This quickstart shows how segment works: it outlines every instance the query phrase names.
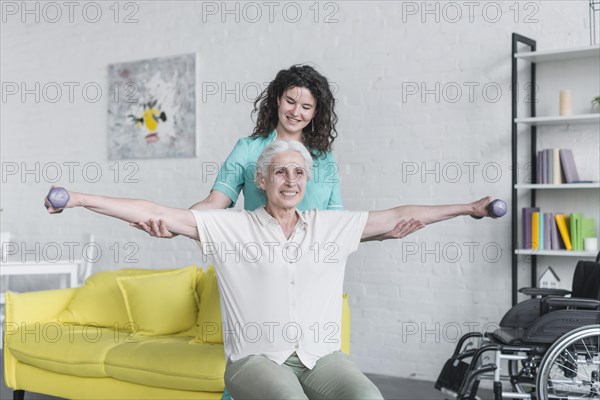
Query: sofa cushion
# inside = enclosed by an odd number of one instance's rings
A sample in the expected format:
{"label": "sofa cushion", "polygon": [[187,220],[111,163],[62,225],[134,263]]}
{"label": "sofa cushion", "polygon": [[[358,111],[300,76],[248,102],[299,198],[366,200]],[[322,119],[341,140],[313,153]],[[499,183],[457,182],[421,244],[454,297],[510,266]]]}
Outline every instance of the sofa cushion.
{"label": "sofa cushion", "polygon": [[135,327],[135,332],[146,335],[166,335],[181,332],[193,326],[196,321],[198,313],[198,301],[196,293],[196,279],[197,275],[195,266],[192,266],[172,271],[143,275],[118,277],[117,282],[122,292],[128,314],[129,320]]}
{"label": "sofa cushion", "polygon": [[115,278],[122,276],[131,276],[143,274],[155,273],[161,270],[129,269],[115,271],[104,271],[96,273],[88,278],[83,286],[77,290],[75,295],[68,305],[65,310],[58,315],[58,321],[71,324],[90,325],[89,324],[116,329],[125,330],[129,329],[129,319],[122,295]]}
{"label": "sofa cushion", "polygon": [[198,316],[195,326],[184,334],[194,336],[197,343],[208,343],[223,344],[222,327],[222,321],[220,305],[220,298],[218,284],[215,270],[213,266],[209,266],[198,282],[198,291],[200,295],[200,302]]}
{"label": "sofa cushion", "polygon": [[107,377],[104,366],[104,360],[108,351],[121,343],[136,340],[128,333],[90,325],[84,326],[63,324],[56,322],[41,323],[25,325],[7,337],[7,348],[16,359],[27,364],[58,373],[86,377]]}
{"label": "sofa cushion", "polygon": [[158,337],[136,337],[140,339],[137,343],[123,343],[111,349],[106,356],[105,365],[107,374],[115,379],[152,386],[195,391],[209,391],[216,392],[223,391],[224,385],[225,358],[223,345],[190,343],[190,337],[180,336]]}

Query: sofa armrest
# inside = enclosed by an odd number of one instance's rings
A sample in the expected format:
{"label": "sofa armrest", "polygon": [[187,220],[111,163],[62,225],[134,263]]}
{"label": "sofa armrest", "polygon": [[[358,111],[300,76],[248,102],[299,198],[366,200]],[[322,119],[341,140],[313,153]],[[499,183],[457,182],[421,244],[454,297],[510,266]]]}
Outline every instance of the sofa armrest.
{"label": "sofa armrest", "polygon": [[39,322],[40,323],[55,321],[59,313],[65,309],[77,291],[77,288],[70,288],[66,289],[48,290],[22,293],[6,292],[6,323],[15,323],[19,325],[23,323],[27,324]]}
{"label": "sofa armrest", "polygon": [[49,290],[23,293],[5,292],[6,297],[5,312],[6,318],[4,324],[4,350],[4,378],[6,386],[15,390],[20,388],[16,378],[16,366],[17,362],[9,350],[7,345],[7,341],[10,336],[16,334],[21,326],[28,324],[43,323],[55,321],[59,313],[66,308],[78,289],[74,288],[68,289]]}

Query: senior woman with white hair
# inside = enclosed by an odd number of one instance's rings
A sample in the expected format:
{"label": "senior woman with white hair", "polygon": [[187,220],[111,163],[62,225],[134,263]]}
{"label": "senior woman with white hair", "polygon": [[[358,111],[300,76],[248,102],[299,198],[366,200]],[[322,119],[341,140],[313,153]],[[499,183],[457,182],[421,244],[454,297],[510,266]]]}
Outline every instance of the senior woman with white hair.
{"label": "senior woman with white hair", "polygon": [[[401,206],[387,210],[366,212],[310,210],[299,212],[296,207],[304,195],[312,164],[312,158],[304,146],[294,141],[276,141],[265,148],[258,160],[255,177],[257,186],[266,193],[267,204],[253,211],[175,209],[142,200],[112,198],[72,192],[66,208],[79,206],[130,222],[146,221],[150,218],[162,218],[171,232],[187,236],[199,242],[208,261],[215,265],[221,298],[225,355],[227,359],[225,384],[235,399],[383,399],[378,389],[340,349],[342,295],[345,266],[348,256],[358,248],[361,238],[384,234],[403,221],[404,236],[429,224],[463,215],[478,217],[488,216],[489,196],[468,204],[429,206]],[[53,208],[46,198],[45,203],[50,213],[61,211]]]}

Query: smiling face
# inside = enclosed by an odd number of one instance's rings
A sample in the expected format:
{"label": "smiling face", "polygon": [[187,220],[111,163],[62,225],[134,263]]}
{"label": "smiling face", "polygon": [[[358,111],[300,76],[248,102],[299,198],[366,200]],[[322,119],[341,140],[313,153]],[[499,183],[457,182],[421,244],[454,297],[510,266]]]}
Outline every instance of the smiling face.
{"label": "smiling face", "polygon": [[300,202],[304,196],[307,182],[307,176],[304,157],[296,151],[285,151],[274,156],[271,163],[268,168],[268,177],[259,175],[259,186],[266,193],[268,205],[274,209],[288,210],[296,207]]}
{"label": "smiling face", "polygon": [[297,140],[301,137],[302,129],[310,123],[316,112],[317,101],[313,96],[309,89],[302,87],[293,87],[286,90],[278,100],[278,123],[276,128],[278,133],[282,135],[284,139],[293,139]]}

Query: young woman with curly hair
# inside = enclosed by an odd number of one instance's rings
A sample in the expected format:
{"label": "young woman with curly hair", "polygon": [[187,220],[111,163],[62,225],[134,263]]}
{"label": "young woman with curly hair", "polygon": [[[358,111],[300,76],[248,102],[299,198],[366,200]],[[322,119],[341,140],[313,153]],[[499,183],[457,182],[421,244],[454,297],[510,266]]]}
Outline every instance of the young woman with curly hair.
{"label": "young woman with curly hair", "polygon": [[[203,200],[189,208],[194,210],[211,209],[225,209],[234,206],[241,191],[244,195],[244,209],[252,211],[266,203],[266,196],[256,185],[253,179],[256,161],[265,147],[276,140],[295,140],[305,145],[313,157],[313,178],[308,184],[305,197],[297,208],[302,211],[311,209],[332,210],[342,210],[343,206],[340,193],[338,168],[332,153],[332,145],[337,136],[336,126],[338,119],[335,109],[335,99],[331,91],[327,78],[308,65],[294,65],[288,69],[279,71],[274,79],[255,101],[252,114],[257,114],[257,123],[251,136],[239,139],[231,153],[222,165],[209,195]],[[130,224],[156,237],[169,238],[176,236],[167,230],[164,220],[150,220]],[[401,226],[385,235],[367,239],[376,240],[400,238]]]}

